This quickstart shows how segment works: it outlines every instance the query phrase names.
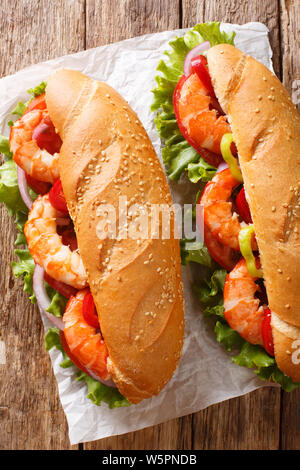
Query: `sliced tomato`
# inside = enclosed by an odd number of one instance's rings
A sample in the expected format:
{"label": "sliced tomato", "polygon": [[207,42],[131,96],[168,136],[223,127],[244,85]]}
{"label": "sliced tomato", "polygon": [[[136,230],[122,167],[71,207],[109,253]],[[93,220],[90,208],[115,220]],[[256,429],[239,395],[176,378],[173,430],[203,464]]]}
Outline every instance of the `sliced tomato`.
{"label": "sliced tomato", "polygon": [[64,245],[69,246],[70,250],[73,251],[77,250],[78,246],[77,239],[74,229],[71,225],[70,227],[67,227],[62,233],[62,241]]}
{"label": "sliced tomato", "polygon": [[222,156],[203,148],[198,145],[195,141],[189,134],[185,126],[184,126],[180,117],[179,109],[179,105],[178,105],[181,94],[182,87],[187,78],[190,78],[183,75],[177,84],[173,96],[173,103],[175,114],[176,119],[180,130],[183,136],[187,141],[204,159],[206,161],[213,166],[218,167],[223,160]]}
{"label": "sliced tomato", "polygon": [[274,346],[272,330],[271,323],[271,312],[269,308],[267,306],[264,311],[264,318],[262,324],[262,336],[265,350],[272,356],[274,356]]}
{"label": "sliced tomato", "polygon": [[206,57],[203,55],[199,55],[199,56],[194,58],[191,60],[192,70],[197,73],[198,76],[201,81],[208,91],[211,96],[211,97],[216,98],[210,75],[208,70],[207,61]]}
{"label": "sliced tomato", "polygon": [[244,187],[243,187],[238,194],[236,198],[236,204],[238,212],[242,219],[248,224],[252,223],[252,218],[249,206],[245,196],[245,191]]}
{"label": "sliced tomato", "polygon": [[94,301],[93,297],[90,291],[85,296],[83,302],[83,316],[87,323],[91,326],[97,329],[99,329],[100,328],[99,321]]}
{"label": "sliced tomato", "polygon": [[35,192],[35,193],[39,194],[44,195],[48,193],[51,187],[51,184],[46,182],[40,181],[32,177],[26,173],[25,174],[26,180],[28,184]]}
{"label": "sliced tomato", "polygon": [[59,178],[52,187],[49,193],[49,199],[52,206],[57,210],[67,215],[69,213],[65,197],[63,191],[61,180]]}
{"label": "sliced tomato", "polygon": [[62,144],[62,141],[58,133],[56,133],[55,128],[48,114],[47,113],[38,126],[34,130],[32,136],[34,140],[36,140],[37,144],[40,149],[44,149],[52,155],[59,152]]}
{"label": "sliced tomato", "polygon": [[40,95],[35,98],[30,102],[25,110],[24,114],[31,111],[35,109],[43,110],[47,108],[45,97],[45,93],[41,95]]}
{"label": "sliced tomato", "polygon": [[57,291],[62,295],[67,298],[69,298],[72,296],[76,295],[77,291],[77,289],[62,282],[58,281],[57,281],[50,276],[45,272],[44,275],[44,279],[53,289]]}
{"label": "sliced tomato", "polygon": [[75,366],[88,375],[90,375],[88,370],[84,367],[72,353],[65,338],[63,331],[60,331],[60,338],[63,348],[67,355],[74,364]]}

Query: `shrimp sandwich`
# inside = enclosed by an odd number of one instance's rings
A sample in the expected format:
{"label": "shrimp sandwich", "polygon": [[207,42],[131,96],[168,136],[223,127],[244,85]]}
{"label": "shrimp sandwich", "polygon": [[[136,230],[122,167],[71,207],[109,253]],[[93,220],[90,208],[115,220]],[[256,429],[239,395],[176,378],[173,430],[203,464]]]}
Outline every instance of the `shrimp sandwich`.
{"label": "shrimp sandwich", "polygon": [[292,390],[300,385],[300,153],[300,117],[288,93],[275,75],[259,62],[234,47],[234,34],[220,31],[220,23],[198,24],[183,36],[170,41],[172,49],[166,52],[170,60],[160,62],[152,109],[158,111],[155,120],[159,131],[166,144],[163,153],[169,177],[176,181],[184,172],[195,188],[195,217],[204,241],[189,251],[187,242],[182,242],[184,264],[197,262],[200,266],[196,270],[194,290],[204,308],[204,314],[214,319],[217,340],[232,353],[232,360],[238,365],[253,368],[260,378],[280,383],[285,390]]}
{"label": "shrimp sandwich", "polygon": [[19,103],[14,113],[20,116],[15,122],[10,122],[10,138],[1,137],[1,150],[8,157],[2,166],[0,197],[15,217],[19,235],[16,243],[25,244],[25,249],[15,250],[21,261],[13,263],[14,275],[23,277],[26,291],[30,293],[33,301],[37,300],[42,311],[54,325],[46,334],[46,348],[51,349],[54,345],[64,353],[62,367],[77,366],[80,380],[85,380],[88,387],[88,397],[98,406],[103,400],[111,407],[127,406],[158,394],[171,378],[178,364],[182,350],[184,331],[184,313],[179,243],[173,217],[169,237],[161,237],[161,217],[154,231],[143,231],[139,226],[139,209],[150,213],[152,206],[163,204],[172,207],[172,201],[166,177],[145,130],[137,116],[124,99],[108,85],[91,79],[79,72],[70,70],[58,70],[48,81],[29,91],[34,96],[27,104]]}

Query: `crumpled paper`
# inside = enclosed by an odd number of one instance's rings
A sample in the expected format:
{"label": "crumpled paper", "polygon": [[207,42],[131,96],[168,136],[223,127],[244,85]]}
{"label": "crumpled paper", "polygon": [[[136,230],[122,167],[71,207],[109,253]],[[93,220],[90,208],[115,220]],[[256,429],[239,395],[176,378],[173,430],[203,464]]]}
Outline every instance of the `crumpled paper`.
{"label": "crumpled paper", "polygon": [[[233,364],[229,355],[217,342],[214,334],[209,325],[202,317],[199,305],[191,290],[192,276],[190,267],[183,267],[183,275],[186,313],[185,340],[182,359],[174,377],[158,396],[129,407],[111,410],[104,404],[98,407],[86,398],[87,388],[85,383],[76,381],[73,368],[63,369],[59,366],[62,359],[61,353],[54,349],[50,351],[53,368],[58,384],[60,397],[69,425],[69,435],[71,444],[89,441],[133,431],[198,411],[208,406],[249,392],[262,386],[271,385],[258,379],[252,371]],[[34,65],[0,80],[0,112],[1,132],[7,135],[9,131],[6,124],[10,117],[10,112],[19,100],[27,100],[26,90],[44,80],[55,70],[62,67],[79,70],[89,76],[106,82],[116,89],[129,103],[139,116],[150,137],[159,156],[161,156],[161,143],[154,126],[153,115],[150,111],[156,68],[170,39],[182,34],[187,30],[177,30],[147,35],[77,53]],[[237,47],[259,60],[272,70],[272,53],[268,39],[268,28],[260,23],[248,23],[244,25],[223,24],[222,28],[226,31],[235,30],[237,34],[235,41]],[[171,189],[175,202],[184,201],[184,184],[172,184]],[[42,318],[46,329],[48,325],[47,319]]]}

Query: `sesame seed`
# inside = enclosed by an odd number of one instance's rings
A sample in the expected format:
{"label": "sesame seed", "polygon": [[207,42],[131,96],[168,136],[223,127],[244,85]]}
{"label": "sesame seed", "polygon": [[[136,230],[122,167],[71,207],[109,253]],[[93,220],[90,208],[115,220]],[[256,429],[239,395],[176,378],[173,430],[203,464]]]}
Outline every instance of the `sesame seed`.
{"label": "sesame seed", "polygon": [[286,304],[285,307],[285,308],[290,309],[290,304]]}

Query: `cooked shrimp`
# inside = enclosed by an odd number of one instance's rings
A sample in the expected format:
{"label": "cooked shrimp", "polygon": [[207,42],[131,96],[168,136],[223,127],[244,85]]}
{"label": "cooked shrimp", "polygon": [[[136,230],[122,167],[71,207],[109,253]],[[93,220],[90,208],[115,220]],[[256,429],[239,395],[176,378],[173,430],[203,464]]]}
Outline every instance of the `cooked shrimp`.
{"label": "cooked shrimp", "polygon": [[[224,313],[226,320],[232,329],[236,330],[244,339],[253,344],[258,344],[263,345],[262,330],[262,324],[264,317],[264,311],[267,306],[265,305],[260,306],[260,302],[259,298],[255,298],[255,294],[261,290],[259,286],[254,282],[258,279],[251,276],[248,271],[245,259],[243,257],[237,264],[231,272],[227,275],[224,287],[224,305],[225,311]],[[259,266],[259,261],[257,257],[256,262],[258,268]]]}
{"label": "cooked shrimp", "polygon": [[80,256],[77,251],[71,251],[69,247],[63,244],[62,237],[58,235],[57,230],[56,218],[58,214],[56,209],[52,206],[49,200],[49,194],[43,196],[39,196],[33,204],[24,228],[24,234],[25,234],[30,252],[35,262],[44,268],[48,275],[56,280],[80,289],[87,286],[87,276]]}
{"label": "cooked shrimp", "polygon": [[64,314],[63,319],[65,325],[64,330],[64,335],[71,352],[80,363],[80,364],[99,377],[105,380],[109,378],[109,375],[107,369],[107,363],[108,351],[100,333],[93,327],[88,324],[84,318],[83,313],[83,303],[85,295],[90,291],[86,289],[80,291],[74,296],[71,297],[68,303]]}
{"label": "cooked shrimp", "polygon": [[223,115],[218,117],[217,109],[211,109],[212,103],[212,99],[196,73],[192,73],[185,81],[182,86],[180,96],[178,103],[178,109],[180,118],[189,135],[195,142],[199,146],[221,155],[220,144],[223,134],[231,132],[230,126]]}
{"label": "cooked shrimp", "polygon": [[[239,233],[241,229],[245,224],[240,222],[237,213],[232,211],[232,203],[230,200],[233,190],[240,184],[232,175],[229,169],[225,169],[215,175],[211,181],[206,186],[203,194],[199,203],[203,206],[203,211],[204,223],[213,235],[222,244],[239,251]],[[255,240],[254,239],[252,249],[257,249]]]}
{"label": "cooked shrimp", "polygon": [[28,175],[40,181],[53,183],[59,178],[58,161],[61,142],[60,137],[56,133],[53,125],[49,117],[47,109],[34,109],[24,113],[22,117],[15,122],[11,130],[10,139],[10,149],[13,153],[13,159]]}

